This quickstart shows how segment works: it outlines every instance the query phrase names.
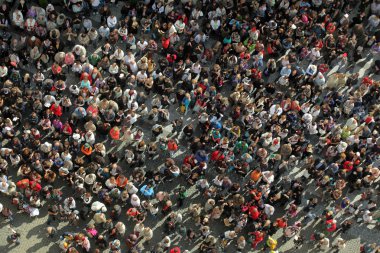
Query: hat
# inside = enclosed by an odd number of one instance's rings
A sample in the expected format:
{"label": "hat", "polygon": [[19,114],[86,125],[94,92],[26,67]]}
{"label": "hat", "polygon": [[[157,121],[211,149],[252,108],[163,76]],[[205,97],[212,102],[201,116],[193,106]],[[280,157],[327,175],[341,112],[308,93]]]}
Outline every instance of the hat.
{"label": "hat", "polygon": [[292,24],[291,27],[291,29],[295,30],[297,27],[295,24]]}
{"label": "hat", "polygon": [[181,251],[179,247],[175,247],[171,249],[170,252],[171,253],[181,253]]}

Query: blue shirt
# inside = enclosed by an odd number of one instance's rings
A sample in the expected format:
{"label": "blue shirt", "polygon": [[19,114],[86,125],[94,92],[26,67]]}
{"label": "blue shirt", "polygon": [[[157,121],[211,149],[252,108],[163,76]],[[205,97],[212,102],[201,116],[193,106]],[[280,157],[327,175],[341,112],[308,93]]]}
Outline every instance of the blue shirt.
{"label": "blue shirt", "polygon": [[148,189],[148,185],[145,185],[141,187],[140,192],[145,196],[152,196],[154,195],[154,191],[152,187],[149,187]]}
{"label": "blue shirt", "polygon": [[291,72],[291,69],[287,67],[283,67],[281,70],[280,75],[283,76],[288,76],[286,77],[290,76]]}

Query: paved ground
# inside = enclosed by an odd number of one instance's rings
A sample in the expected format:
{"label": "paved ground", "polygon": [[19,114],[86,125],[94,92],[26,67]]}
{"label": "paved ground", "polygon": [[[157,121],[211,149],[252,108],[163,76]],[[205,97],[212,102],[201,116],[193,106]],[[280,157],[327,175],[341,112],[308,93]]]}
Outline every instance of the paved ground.
{"label": "paved ground", "polygon": [[[33,219],[22,213],[15,215],[14,226],[21,234],[21,244],[18,246],[9,246],[6,241],[6,237],[9,233],[6,221],[1,220],[0,241],[0,252],[34,253],[55,252],[60,252],[56,242],[58,237],[51,239],[46,237],[45,229],[46,227],[46,207],[43,207],[39,217]],[[372,226],[356,225],[342,237],[348,240],[347,249],[341,252],[347,253],[358,252],[360,242],[377,242],[380,235],[378,229]],[[148,217],[144,225],[154,228],[154,238],[152,241],[151,246],[162,239],[164,235],[162,225],[164,217],[160,216],[156,219]],[[316,252],[315,245],[309,243],[299,250],[292,249],[293,245],[292,240],[285,243],[279,243],[280,247],[280,252]],[[173,245],[178,244],[183,249],[188,249],[192,252],[196,252],[198,243],[190,244],[176,235],[172,235]],[[183,178],[175,181],[159,185],[156,191],[163,190],[173,192],[180,185],[185,185]],[[189,197],[186,201],[184,208],[178,211],[184,213],[189,203],[193,201],[200,201],[201,197],[195,188],[191,187],[188,191]],[[76,232],[83,228],[85,224],[81,223],[78,227],[73,227],[65,222],[61,222],[58,226],[58,235],[66,231]],[[367,61],[355,66],[355,71],[359,71],[361,78],[366,72],[371,65],[371,61]],[[214,235],[217,236],[222,233],[226,228],[219,222],[212,222],[211,225]],[[162,165],[164,157],[159,158],[147,161],[147,169],[152,169]],[[306,239],[314,231],[318,229],[322,224],[314,223],[309,225],[305,231]],[[150,139],[150,123],[143,122],[138,125],[146,131],[145,138]],[[180,160],[186,150],[186,142],[182,141],[182,147],[176,155],[176,159]],[[315,184],[311,180],[306,195],[310,195],[314,194]],[[126,234],[133,230],[133,226],[132,222],[127,222],[123,214],[122,221],[126,222],[127,228]],[[6,206],[10,205],[10,200],[4,196],[0,196],[0,202]],[[176,106],[172,106],[170,111],[172,119],[179,116],[176,110]],[[194,226],[192,220],[185,214],[184,218],[186,226]],[[290,176],[293,177],[300,177],[299,168],[294,168]],[[72,75],[69,75],[68,82],[78,82]],[[188,114],[185,118],[186,122],[192,121],[191,114]],[[92,16],[95,25],[99,22],[98,17]],[[63,186],[63,190],[66,194],[73,192]],[[235,252],[235,248],[232,246],[228,248],[227,252]],[[116,147],[121,155],[123,154],[123,147]],[[164,134],[168,134],[171,128],[166,126]],[[150,247],[146,247],[142,252],[148,252]],[[88,48],[89,53],[96,49],[94,48]],[[277,233],[274,238],[279,238],[281,233]],[[17,169],[10,173],[14,176]],[[247,246],[245,252],[250,252]],[[116,7],[112,7],[113,11],[116,11]],[[345,218],[340,216],[339,221]],[[334,68],[331,73],[336,72]],[[332,238],[337,238],[336,234]]]}

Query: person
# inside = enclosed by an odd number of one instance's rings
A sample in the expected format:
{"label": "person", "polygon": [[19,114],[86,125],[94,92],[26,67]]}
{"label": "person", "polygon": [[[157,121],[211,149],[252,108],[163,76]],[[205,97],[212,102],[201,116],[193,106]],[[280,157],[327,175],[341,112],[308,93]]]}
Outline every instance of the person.
{"label": "person", "polygon": [[177,203],[178,207],[182,207],[184,203],[184,201],[186,198],[187,197],[186,188],[182,186],[176,194],[178,197],[177,199]]}
{"label": "person", "polygon": [[174,157],[173,156],[178,149],[178,146],[175,140],[173,139],[169,139],[168,141],[167,148],[168,152],[169,150],[170,157]]}
{"label": "person", "polygon": [[19,245],[21,243],[20,240],[21,235],[14,229],[10,226],[8,228],[10,229],[11,233],[7,238],[7,239],[10,244],[11,244],[15,243],[13,244]]}
{"label": "person", "polygon": [[246,241],[244,237],[245,236],[240,236],[237,240],[237,244],[236,246],[238,250],[238,252],[243,252],[243,251],[246,246]]}
{"label": "person", "polygon": [[148,198],[152,198],[154,195],[154,191],[152,185],[148,184],[144,185],[143,185],[140,190],[140,191],[144,196]]}

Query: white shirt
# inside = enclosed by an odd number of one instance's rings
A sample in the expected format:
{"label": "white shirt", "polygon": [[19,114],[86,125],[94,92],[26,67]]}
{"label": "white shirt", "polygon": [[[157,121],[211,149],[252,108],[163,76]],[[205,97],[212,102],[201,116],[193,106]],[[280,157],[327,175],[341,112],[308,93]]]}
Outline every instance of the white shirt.
{"label": "white shirt", "polygon": [[131,202],[132,206],[137,207],[141,206],[140,205],[140,201],[139,197],[135,194],[132,194],[131,198]]}
{"label": "white shirt", "polygon": [[100,0],[92,0],[91,3],[92,6],[94,7],[98,7],[100,4]]}
{"label": "white shirt", "polygon": [[147,74],[146,73],[142,73],[140,70],[136,75],[137,80],[140,81],[145,81],[143,80],[147,79]]}
{"label": "white shirt", "polygon": [[119,72],[119,68],[118,65],[111,65],[109,68],[109,72],[112,74],[117,74]]}
{"label": "white shirt", "polygon": [[340,153],[345,152],[345,151],[348,146],[349,145],[345,142],[341,141],[337,146],[337,151]]}
{"label": "white shirt", "polygon": [[269,171],[264,171],[263,173],[262,171],[263,180],[268,183],[271,184],[274,180],[274,174]]}
{"label": "white shirt", "polygon": [[129,66],[131,71],[132,71],[133,75],[134,73],[135,75],[138,70],[138,66],[136,62],[129,62]]}
{"label": "white shirt", "polygon": [[128,55],[125,55],[124,60],[127,65],[128,63],[129,65],[130,61],[135,61],[135,59],[134,54],[129,54],[131,55],[126,54]]}
{"label": "white shirt", "polygon": [[198,10],[194,9],[191,14],[192,19],[196,20],[201,17],[203,17],[203,12],[200,10]]}
{"label": "white shirt", "polygon": [[111,30],[107,27],[101,26],[98,30],[99,33],[101,37],[107,37],[109,35],[110,31]]}
{"label": "white shirt", "polygon": [[113,52],[113,56],[115,59],[120,61],[121,60],[124,58],[124,51],[122,50],[118,50],[118,48],[115,52],[114,54]]}
{"label": "white shirt", "polygon": [[[12,17],[13,15],[13,19],[12,20],[15,24],[16,25],[22,28],[23,28],[24,21],[23,14],[22,15],[21,11],[17,10],[13,13]],[[21,16],[17,19],[17,14]]]}
{"label": "white shirt", "polygon": [[4,182],[0,182],[0,191],[4,193],[6,193],[8,191],[9,185],[5,180]]}
{"label": "white shirt", "polygon": [[226,15],[226,11],[224,7],[220,8],[218,7],[215,12],[216,16],[218,17],[222,17],[222,16]]}
{"label": "white shirt", "polygon": [[131,185],[128,185],[128,193],[130,194],[134,194],[138,192],[138,190],[133,184],[129,184]]}
{"label": "white shirt", "polygon": [[173,34],[177,32],[177,31],[174,25],[173,24],[169,30],[169,37],[173,35]]}
{"label": "white shirt", "polygon": [[114,28],[115,27],[117,23],[117,19],[116,16],[109,16],[107,19],[107,26],[111,28]]}
{"label": "white shirt", "polygon": [[194,40],[196,43],[205,42],[207,40],[207,36],[205,34],[201,35],[202,34],[197,34],[194,39]]}
{"label": "white shirt", "polygon": [[316,124],[309,124],[308,127],[309,134],[313,135],[318,133],[317,127],[319,126]]}
{"label": "white shirt", "polygon": [[76,64],[76,63],[72,65],[72,71],[75,72],[79,73],[82,72],[82,65],[78,64]]}
{"label": "white shirt", "polygon": [[174,25],[175,25],[176,28],[179,33],[182,33],[185,27],[185,22],[184,24],[182,20],[177,20]]}
{"label": "white shirt", "polygon": [[142,51],[145,50],[148,45],[148,42],[144,40],[144,41],[139,40],[137,43],[137,47]]}
{"label": "white shirt", "polygon": [[272,105],[269,112],[270,112],[270,116],[271,115],[277,114],[278,116],[282,114],[283,110],[282,110],[281,106],[274,104],[276,105]]}
{"label": "white shirt", "polygon": [[315,48],[314,47],[311,51],[311,55],[312,59],[316,59],[320,57],[320,51]]}
{"label": "white shirt", "polygon": [[214,29],[212,30],[217,30],[220,26],[220,20],[211,20],[210,25],[211,23],[211,27]]}
{"label": "white shirt", "polygon": [[196,74],[199,74],[201,71],[201,65],[199,64],[194,63],[192,66],[192,72]]}
{"label": "white shirt", "polygon": [[369,21],[369,25],[370,25],[374,28],[375,28],[379,25],[380,21],[379,17],[378,19],[376,15],[371,15],[368,20]]}

